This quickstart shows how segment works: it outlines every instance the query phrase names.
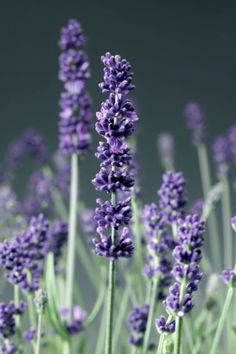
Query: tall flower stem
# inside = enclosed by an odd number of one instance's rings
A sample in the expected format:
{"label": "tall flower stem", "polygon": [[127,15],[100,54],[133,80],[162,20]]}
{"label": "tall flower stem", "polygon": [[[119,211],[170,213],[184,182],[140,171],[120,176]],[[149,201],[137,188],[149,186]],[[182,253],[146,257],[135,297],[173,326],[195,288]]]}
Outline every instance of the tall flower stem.
{"label": "tall flower stem", "polygon": [[35,350],[35,354],[40,354],[40,345],[41,339],[42,323],[42,313],[38,315],[37,333],[36,342]]}
{"label": "tall flower stem", "polygon": [[223,308],[219,321],[216,332],[214,337],[213,342],[211,349],[210,354],[215,354],[217,350],[217,349],[221,336],[224,326],[227,315],[228,314],[230,305],[233,297],[234,289],[231,285],[228,290],[227,294]]}
{"label": "tall flower stem", "polygon": [[[177,316],[176,321],[175,337],[174,354],[180,354],[181,352],[181,339],[182,335],[183,319],[182,317]],[[186,284],[186,279],[184,278],[181,285],[179,299],[179,303],[181,307],[184,299]]]}
{"label": "tall flower stem", "polygon": [[231,226],[230,221],[232,216],[231,211],[230,193],[229,186],[229,182],[227,177],[223,177],[222,180],[223,187],[224,189],[222,197],[222,215],[223,221],[224,243],[224,267],[231,267],[233,264],[233,238]]}
{"label": "tall flower stem", "polygon": [[126,313],[129,300],[130,292],[130,288],[129,284],[126,284],[126,288],[125,289],[121,300],[121,304],[118,316],[117,316],[115,329],[114,332],[114,341],[113,339],[114,344],[114,348],[116,348],[116,344],[118,343],[119,337],[121,332],[122,326]]}
{"label": "tall flower stem", "polygon": [[66,306],[69,310],[69,321],[72,317],[73,297],[74,272],[75,258],[76,233],[77,225],[77,208],[78,186],[78,157],[76,153],[71,154],[71,174],[70,195],[70,199],[69,222],[68,246],[67,251],[67,258],[66,281]]}
{"label": "tall flower stem", "polygon": [[146,354],[147,353],[149,341],[153,324],[154,314],[155,316],[156,303],[157,289],[159,281],[159,278],[157,277],[155,278],[154,278],[151,291],[150,301],[150,305],[149,309],[147,325],[144,337],[142,352],[142,354]]}
{"label": "tall flower stem", "polygon": [[[112,336],[113,324],[113,314],[114,306],[115,286],[116,264],[116,260],[110,260],[109,263],[109,280],[108,287],[107,308],[107,320],[106,335],[105,350],[105,354],[112,354],[113,350],[113,340]],[[113,226],[111,232],[112,244],[115,244],[117,236],[117,230]],[[112,192],[111,197],[111,201],[113,206],[117,205],[116,204],[116,198],[117,200],[116,192]]]}
{"label": "tall flower stem", "polygon": [[[221,268],[219,263],[221,258],[220,248],[219,235],[218,231],[216,215],[214,209],[209,216],[208,222],[209,234],[210,247],[211,251],[211,255],[214,261],[215,266],[219,269]],[[211,188],[211,179],[210,175],[209,162],[206,148],[205,144],[198,144],[197,147],[198,156],[200,171],[202,185],[204,198],[206,200],[208,193]]]}
{"label": "tall flower stem", "polygon": [[103,349],[104,345],[104,338],[105,330],[104,332],[105,327],[106,317],[106,304],[104,303],[103,307],[103,311],[102,311],[100,323],[98,336],[97,337],[97,341],[95,349],[95,354],[102,354]]}
{"label": "tall flower stem", "polygon": [[[14,285],[14,302],[16,307],[18,307],[20,302],[20,296],[19,287],[18,285]],[[18,332],[20,329],[20,316],[16,316],[15,322],[16,320],[16,325]]]}

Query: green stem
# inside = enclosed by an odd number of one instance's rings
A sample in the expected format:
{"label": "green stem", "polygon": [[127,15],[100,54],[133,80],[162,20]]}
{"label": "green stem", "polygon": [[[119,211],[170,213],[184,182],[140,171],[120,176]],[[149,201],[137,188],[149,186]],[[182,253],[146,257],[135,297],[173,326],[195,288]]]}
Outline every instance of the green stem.
{"label": "green stem", "polygon": [[[174,354],[180,354],[181,352],[181,339],[182,335],[183,319],[182,317],[177,316],[176,321],[175,337]],[[181,307],[182,306],[184,299],[186,284],[186,280],[184,277],[181,284],[179,299],[179,303]]]}
{"label": "green stem", "polygon": [[155,314],[156,302],[157,289],[159,281],[156,277],[153,281],[153,282],[150,299],[150,305],[149,309],[147,325],[146,330],[144,336],[143,346],[142,350],[142,354],[146,354],[148,349],[149,341],[153,324],[153,319]]}
{"label": "green stem", "polygon": [[27,297],[28,308],[30,323],[32,328],[35,328],[36,326],[36,318],[34,308],[33,299],[31,294],[30,293],[26,295]]}
{"label": "green stem", "polygon": [[127,308],[129,300],[129,293],[130,291],[129,284],[126,284],[126,287],[121,300],[120,304],[121,304],[118,315],[116,320],[116,324],[114,332],[113,341],[113,345],[115,349],[118,342],[119,338],[119,337],[122,327],[123,322],[126,315]]}
{"label": "green stem", "polygon": [[225,178],[222,178],[222,184],[224,188],[223,194],[222,197],[222,214],[223,222],[224,244],[224,252],[225,250],[224,259],[224,267],[231,267],[233,264],[233,237],[231,227],[231,206],[230,199],[229,182],[227,177],[223,177]]}
{"label": "green stem", "polygon": [[[20,298],[19,287],[18,285],[14,285],[14,303],[16,307],[18,307],[20,302]],[[16,326],[19,331],[20,329],[20,317],[18,314],[15,319],[16,323]]]}
{"label": "green stem", "polygon": [[88,253],[86,248],[82,240],[81,239],[79,244],[77,241],[76,246],[76,251],[83,266],[95,290],[98,290],[99,284],[99,279],[94,271],[94,265],[91,258]]}
{"label": "green stem", "polygon": [[136,250],[135,255],[136,265],[137,265],[139,269],[142,262],[142,254],[141,243],[142,231],[140,223],[140,219],[139,210],[137,203],[137,199],[133,190],[132,193],[132,201],[133,219],[133,223],[132,225],[133,233],[135,236],[135,242]]}
{"label": "green stem", "polygon": [[224,304],[223,308],[219,321],[216,332],[214,337],[213,342],[211,349],[210,354],[215,354],[217,350],[217,349],[221,336],[224,326],[225,322],[229,309],[232,299],[234,290],[232,286],[230,286],[228,290],[226,298]]}
{"label": "green stem", "polygon": [[[57,189],[58,188],[53,187],[52,190],[52,196],[53,204],[55,207],[59,216],[64,220],[67,220],[68,216],[68,214],[66,208],[62,199],[61,195]],[[54,178],[53,173],[50,167],[49,166],[45,166],[44,168],[43,166],[43,172],[45,176],[51,179]]]}
{"label": "green stem", "polygon": [[164,342],[165,336],[166,335],[162,333],[159,338],[158,348],[157,349],[157,353],[155,354],[162,354],[162,350]]}
{"label": "green stem", "polygon": [[[212,258],[217,269],[220,269],[221,267],[220,263],[221,257],[219,238],[216,215],[213,209],[209,216],[208,223],[209,234],[209,238],[211,254]],[[209,192],[211,188],[211,181],[209,165],[208,157],[206,148],[205,144],[198,144],[197,147],[198,156],[200,171],[202,186],[203,190],[204,200],[206,200]]]}
{"label": "green stem", "polygon": [[35,354],[40,354],[40,345],[41,339],[42,323],[42,314],[39,314],[38,317],[37,333],[36,341]]}
{"label": "green stem", "polygon": [[[105,349],[105,354],[112,354],[113,350],[113,317],[114,305],[115,287],[116,265],[116,261],[114,260],[110,260],[109,263],[109,277],[108,288],[107,309],[107,324],[106,328]],[[113,227],[112,226],[111,233],[112,244],[116,244],[117,233],[117,229]],[[117,197],[116,192],[112,192],[111,195],[111,205],[116,206],[117,201]],[[114,170],[114,165],[113,168]]]}
{"label": "green stem", "polygon": [[103,309],[100,322],[99,331],[97,338],[97,340],[95,354],[102,354],[104,342],[105,325],[106,317],[106,307],[105,302],[103,308]]}
{"label": "green stem", "polygon": [[116,261],[110,259],[109,264],[109,282],[108,289],[107,310],[107,323],[106,332],[105,353],[108,354],[112,354],[112,347],[113,343],[112,339],[113,321],[113,311],[114,305],[115,285],[115,281],[116,265]]}
{"label": "green stem", "polygon": [[65,305],[69,310],[69,316],[68,320],[70,321],[72,319],[73,295],[74,276],[75,254],[76,237],[77,219],[77,208],[78,186],[78,157],[76,153],[73,153],[71,157],[71,173],[70,196],[70,200],[69,223],[68,241],[67,256],[66,280],[66,297],[65,301],[66,301]]}
{"label": "green stem", "polygon": [[94,320],[99,312],[104,301],[105,295],[106,286],[105,284],[104,277],[102,277],[102,286],[100,287],[100,291],[96,302],[95,303],[93,308],[90,314],[85,322],[85,327],[88,327]]}

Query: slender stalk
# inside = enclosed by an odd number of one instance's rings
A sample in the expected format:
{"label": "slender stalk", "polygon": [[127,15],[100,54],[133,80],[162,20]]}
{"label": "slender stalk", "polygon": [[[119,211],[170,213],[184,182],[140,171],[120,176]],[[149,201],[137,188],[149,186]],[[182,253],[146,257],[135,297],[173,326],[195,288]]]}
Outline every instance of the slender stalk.
{"label": "slender stalk", "polygon": [[[14,285],[14,303],[16,307],[18,307],[20,302],[20,298],[19,287],[18,285]],[[19,331],[20,329],[20,316],[16,316],[15,320],[16,322],[16,326]]]}
{"label": "slender stalk", "polygon": [[85,327],[87,327],[92,324],[92,323],[98,314],[104,301],[105,295],[106,286],[105,283],[104,279],[102,277],[103,282],[100,288],[100,293],[99,291],[98,297],[90,314],[85,322]]}
{"label": "slender stalk", "polygon": [[140,267],[142,263],[142,253],[141,244],[142,230],[140,226],[140,217],[139,210],[136,198],[135,193],[136,192],[132,191],[132,202],[133,220],[132,229],[135,236],[135,241],[136,251],[135,256],[136,264],[140,269]]}
{"label": "slender stalk", "polygon": [[[112,336],[113,326],[113,316],[114,306],[115,286],[116,264],[116,260],[110,260],[109,263],[109,280],[108,287],[107,308],[107,322],[106,333],[105,350],[105,354],[112,354],[113,350],[113,340]],[[112,244],[116,243],[117,234],[117,230],[113,227],[112,226],[111,234]],[[111,202],[113,206],[116,206],[117,201],[117,197],[116,192],[112,192],[111,195]]]}
{"label": "slender stalk", "polygon": [[95,354],[102,354],[104,341],[105,328],[106,314],[106,307],[105,302],[103,308],[103,309],[100,322],[99,331],[97,338],[96,348],[95,350]]}
{"label": "slender stalk", "polygon": [[[53,187],[52,190],[52,196],[53,204],[55,207],[59,216],[64,220],[67,220],[68,214],[66,208],[62,199],[61,195],[57,189]],[[46,177],[50,178],[50,179],[54,177],[51,169],[48,165],[43,167],[43,172],[45,176]]]}
{"label": "slender stalk", "polygon": [[[208,223],[209,234],[209,238],[211,254],[212,258],[217,269],[221,268],[220,262],[221,258],[220,246],[216,215],[214,209],[209,216]],[[198,144],[197,147],[198,156],[200,171],[202,185],[204,198],[206,200],[208,193],[211,188],[211,181],[209,163],[207,152],[205,144]]]}
{"label": "slender stalk", "polygon": [[127,308],[129,300],[129,293],[130,291],[129,284],[126,284],[126,287],[121,300],[121,304],[118,315],[116,320],[116,324],[114,332],[113,341],[113,345],[115,349],[117,344],[118,343],[119,337],[122,327],[123,322],[126,315]]}
{"label": "slender stalk", "polygon": [[234,289],[231,285],[228,290],[226,298],[224,304],[223,308],[218,324],[216,332],[214,337],[213,342],[211,349],[210,354],[215,354],[217,350],[218,346],[221,336],[224,326],[225,322],[229,309],[233,296]]}
{"label": "slender stalk", "polygon": [[158,345],[156,354],[162,354],[162,350],[164,342],[165,336],[166,335],[162,333],[160,336]]}
{"label": "slender stalk", "polygon": [[76,153],[73,153],[71,157],[71,174],[70,195],[70,199],[69,222],[68,244],[67,253],[67,257],[66,280],[66,296],[65,303],[66,301],[66,306],[69,310],[69,316],[68,320],[72,319],[73,295],[74,274],[75,256],[76,233],[77,223],[77,208],[78,186],[78,157]]}
{"label": "slender stalk", "polygon": [[144,336],[143,346],[142,350],[142,354],[146,354],[147,353],[149,341],[153,324],[153,319],[155,314],[156,304],[157,286],[158,288],[159,279],[157,278],[156,277],[153,281],[152,290],[151,288],[150,304],[148,316],[148,318],[146,330]]}
{"label": "slender stalk", "polygon": [[[182,317],[177,316],[176,321],[175,337],[174,354],[180,354],[181,352],[181,339],[182,335],[183,319]],[[186,279],[184,278],[181,285],[179,299],[179,303],[181,307],[184,299],[186,284]]]}
{"label": "slender stalk", "polygon": [[38,316],[37,333],[36,339],[35,354],[40,354],[40,345],[41,339],[42,323],[42,314],[41,312]]}
{"label": "slender stalk", "polygon": [[224,188],[224,189],[222,197],[222,216],[223,222],[224,244],[224,267],[231,267],[233,264],[233,238],[231,226],[231,216],[232,218],[231,210],[230,193],[229,186],[229,182],[227,177],[223,177],[225,178],[222,178],[222,184]]}
{"label": "slender stalk", "polygon": [[105,353],[108,354],[112,354],[112,347],[113,343],[112,339],[113,321],[113,313],[114,303],[115,283],[116,263],[114,260],[110,260],[109,265],[109,282],[108,289],[107,310],[107,323],[106,332]]}

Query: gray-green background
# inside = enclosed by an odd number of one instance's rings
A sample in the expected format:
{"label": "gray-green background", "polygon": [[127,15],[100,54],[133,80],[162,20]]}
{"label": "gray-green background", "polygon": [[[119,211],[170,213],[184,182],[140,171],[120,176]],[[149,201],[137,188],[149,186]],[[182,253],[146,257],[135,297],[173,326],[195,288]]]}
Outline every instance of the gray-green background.
{"label": "gray-green background", "polygon": [[[89,88],[94,101],[94,111],[98,110],[102,97],[97,86],[102,77],[101,54],[107,51],[120,54],[129,59],[132,64],[135,77],[136,90],[133,95],[137,102],[140,118],[139,148],[146,199],[155,200],[155,192],[160,182],[161,170],[156,155],[156,135],[163,130],[172,132],[176,139],[177,159],[178,169],[183,169],[188,180],[188,185],[192,195],[196,197],[200,191],[194,150],[191,145],[182,114],[184,104],[191,99],[199,101],[205,110],[208,123],[209,138],[226,130],[236,119],[235,95],[236,51],[236,2],[228,0],[191,0],[185,1],[161,0],[122,0],[118,1],[98,0],[80,0],[2,1],[0,15],[0,109],[1,128],[0,133],[0,152],[2,157],[10,140],[15,138],[27,127],[36,127],[45,137],[51,150],[55,150],[57,145],[58,99],[62,86],[57,79],[59,51],[57,45],[59,30],[72,16],[82,22],[88,40],[87,51],[91,61],[92,77],[89,82]],[[91,155],[83,163],[82,179],[84,187],[84,196],[91,204],[94,199],[94,192],[89,182],[98,168],[97,160]],[[97,142],[95,135],[94,150]]]}

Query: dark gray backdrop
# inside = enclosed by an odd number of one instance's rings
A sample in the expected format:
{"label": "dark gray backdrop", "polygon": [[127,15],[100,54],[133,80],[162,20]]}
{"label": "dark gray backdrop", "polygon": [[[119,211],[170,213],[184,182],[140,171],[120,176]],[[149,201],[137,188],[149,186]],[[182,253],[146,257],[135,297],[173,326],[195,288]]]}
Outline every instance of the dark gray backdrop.
{"label": "dark gray backdrop", "polygon": [[[88,40],[87,51],[91,61],[92,75],[89,86],[94,102],[94,110],[98,109],[102,97],[97,86],[102,76],[102,66],[99,59],[101,54],[107,51],[120,54],[131,61],[135,75],[136,90],[133,95],[138,103],[141,128],[139,135],[139,146],[145,190],[145,197],[155,201],[155,192],[160,182],[161,169],[156,159],[156,134],[166,129],[175,135],[177,152],[178,169],[183,169],[187,177],[190,192],[195,198],[200,191],[194,151],[191,145],[182,115],[183,105],[190,99],[198,100],[204,108],[208,120],[209,138],[226,130],[229,125],[236,121],[235,91],[236,53],[236,2],[224,0],[187,0],[183,1],[163,0],[123,0],[117,1],[99,0],[91,0],[7,1],[1,0],[0,21],[0,118],[1,122],[0,137],[0,152],[2,156],[10,139],[16,138],[21,131],[29,126],[37,128],[46,138],[52,151],[57,147],[58,98],[62,86],[57,79],[59,49],[57,45],[59,30],[71,16],[81,21]],[[90,181],[98,167],[94,157],[90,156],[83,164],[82,178],[86,199],[92,204],[94,196]],[[94,149],[97,142],[97,136],[94,141]]]}

